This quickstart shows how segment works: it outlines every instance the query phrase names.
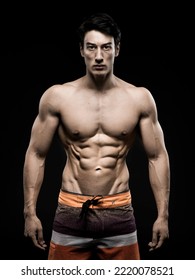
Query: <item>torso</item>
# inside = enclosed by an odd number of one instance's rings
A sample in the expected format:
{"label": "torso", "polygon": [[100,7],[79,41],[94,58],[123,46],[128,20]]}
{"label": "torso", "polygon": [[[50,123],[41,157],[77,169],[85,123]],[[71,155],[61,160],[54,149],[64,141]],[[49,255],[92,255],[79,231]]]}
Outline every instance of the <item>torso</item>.
{"label": "torso", "polygon": [[105,92],[97,92],[81,87],[77,82],[69,86],[71,90],[62,92],[63,97],[60,103],[60,123],[58,132],[67,154],[67,159],[62,178],[62,189],[70,192],[94,195],[107,195],[122,192],[128,190],[129,174],[126,163],[126,156],[133,143],[135,136],[135,128],[139,119],[139,110],[136,106],[135,90],[134,86],[130,86],[126,83],[119,80],[119,86],[113,88]]}

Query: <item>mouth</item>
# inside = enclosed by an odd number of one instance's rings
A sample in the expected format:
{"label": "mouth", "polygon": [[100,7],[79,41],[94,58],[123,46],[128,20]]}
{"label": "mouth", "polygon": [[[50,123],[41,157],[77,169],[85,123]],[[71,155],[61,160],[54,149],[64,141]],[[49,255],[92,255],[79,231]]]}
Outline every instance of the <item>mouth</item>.
{"label": "mouth", "polygon": [[103,65],[94,65],[93,68],[94,70],[98,70],[98,71],[106,69],[105,68],[105,66]]}

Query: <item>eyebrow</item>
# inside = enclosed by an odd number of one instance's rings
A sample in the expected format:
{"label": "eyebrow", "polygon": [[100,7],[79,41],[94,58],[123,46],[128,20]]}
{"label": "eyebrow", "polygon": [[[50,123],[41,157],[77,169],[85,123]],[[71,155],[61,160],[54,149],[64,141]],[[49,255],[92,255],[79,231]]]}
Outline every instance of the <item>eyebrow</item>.
{"label": "eyebrow", "polygon": [[[96,43],[86,42],[86,45],[96,45]],[[103,46],[106,45],[112,45],[112,42],[109,42],[102,44]]]}

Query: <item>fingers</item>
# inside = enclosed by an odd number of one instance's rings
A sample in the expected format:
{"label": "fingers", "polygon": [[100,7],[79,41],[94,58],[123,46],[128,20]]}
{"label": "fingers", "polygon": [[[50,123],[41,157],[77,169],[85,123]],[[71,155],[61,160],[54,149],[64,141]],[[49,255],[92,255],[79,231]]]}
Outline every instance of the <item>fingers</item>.
{"label": "fingers", "polygon": [[150,246],[149,251],[152,251],[159,248],[163,245],[165,238],[163,235],[160,235],[155,232],[153,232],[152,241],[148,243],[149,248]]}
{"label": "fingers", "polygon": [[159,245],[161,244],[162,246],[162,238],[160,242],[160,238],[158,241],[158,234],[155,232],[153,232],[152,239],[151,243],[150,241],[148,245],[150,247],[149,250],[150,251],[151,251],[160,247]]}
{"label": "fingers", "polygon": [[34,245],[40,249],[45,250],[47,246],[43,238],[43,235],[42,230],[38,230],[36,235],[36,233],[27,233],[27,231],[24,232],[24,236],[26,237],[30,237]]}
{"label": "fingers", "polygon": [[156,241],[155,239],[151,242],[149,242],[148,246],[150,247],[149,250],[150,251],[160,248],[162,245],[164,240],[160,238],[159,241]]}
{"label": "fingers", "polygon": [[149,242],[148,246],[150,247],[149,250],[150,251],[154,251],[152,250],[156,249],[156,245],[157,247],[156,243],[150,242]]}
{"label": "fingers", "polygon": [[45,241],[41,238],[37,237],[37,239],[35,235],[34,234],[31,238],[35,246],[39,248],[40,249],[45,250],[47,246],[45,243]]}
{"label": "fingers", "polygon": [[38,238],[37,236],[38,242],[37,242],[39,246],[39,248],[40,248],[44,250],[45,250],[47,246],[44,240],[43,235],[43,231],[42,230],[38,230]]}

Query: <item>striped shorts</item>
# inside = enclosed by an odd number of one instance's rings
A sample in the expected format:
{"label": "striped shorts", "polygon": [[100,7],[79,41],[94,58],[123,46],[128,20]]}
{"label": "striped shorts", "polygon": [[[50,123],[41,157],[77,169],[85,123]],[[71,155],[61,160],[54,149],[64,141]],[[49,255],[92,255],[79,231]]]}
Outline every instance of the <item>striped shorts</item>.
{"label": "striped shorts", "polygon": [[50,260],[87,260],[91,259],[114,260],[139,260],[140,258],[139,249],[137,239],[137,234],[133,208],[131,202],[131,196],[130,191],[106,196],[91,196],[60,191],[58,199],[58,204],[54,218],[52,234],[50,244],[48,258]]}

